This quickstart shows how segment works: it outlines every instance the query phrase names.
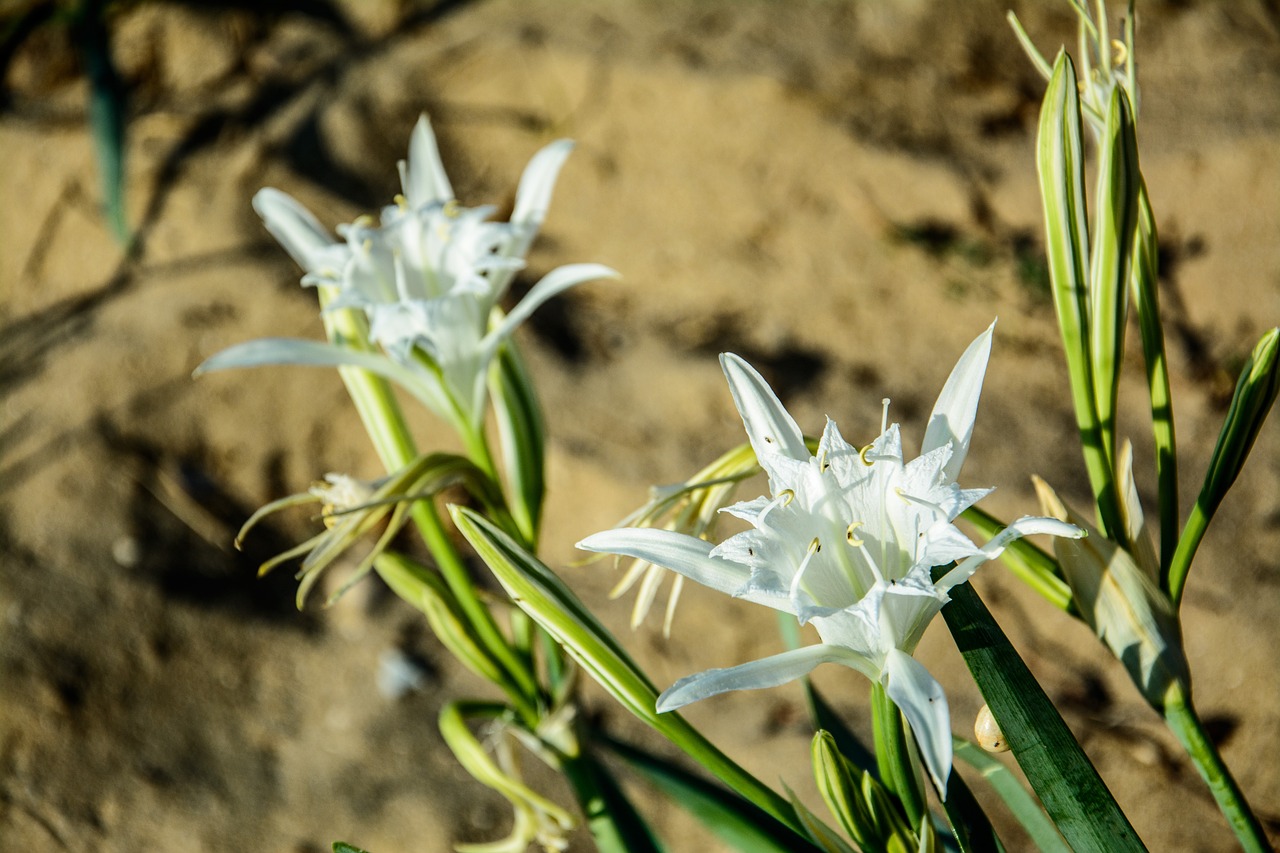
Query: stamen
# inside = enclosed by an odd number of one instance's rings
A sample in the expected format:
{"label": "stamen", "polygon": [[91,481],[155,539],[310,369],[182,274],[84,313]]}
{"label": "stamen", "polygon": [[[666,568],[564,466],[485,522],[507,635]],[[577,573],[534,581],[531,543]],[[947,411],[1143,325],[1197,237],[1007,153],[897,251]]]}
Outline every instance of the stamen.
{"label": "stamen", "polygon": [[922,498],[908,494],[901,487],[897,487],[894,491],[903,501],[909,504],[913,503],[930,509],[945,517],[946,513],[940,505]]}
{"label": "stamen", "polygon": [[884,576],[878,565],[863,542],[860,539],[856,546],[863,556],[873,576],[877,582],[884,582]]}
{"label": "stamen", "polygon": [[846,534],[846,538],[849,544],[855,547],[859,547],[865,545],[864,540],[854,535],[855,530],[864,526],[864,522],[858,521],[854,521],[849,524]]}
{"label": "stamen", "polygon": [[352,225],[358,227],[363,228],[374,227],[376,223],[375,219],[369,214],[361,214],[353,221]]}
{"label": "stamen", "polygon": [[407,302],[411,301],[408,291],[408,285],[404,262],[398,250],[394,255],[393,261],[395,280],[395,284],[398,297],[402,302]]}
{"label": "stamen", "polygon": [[402,210],[408,209],[409,206],[407,198],[401,193],[397,193],[394,197],[394,203]]}
{"label": "stamen", "polygon": [[797,597],[800,590],[803,578],[814,557],[821,549],[820,541],[815,537],[810,544],[805,556],[800,565],[798,566],[790,587],[789,594],[793,600]]}
{"label": "stamen", "polygon": [[781,507],[785,507],[791,503],[795,497],[795,492],[789,489],[785,489],[772,499],[761,512],[756,522],[756,526],[762,528],[766,521],[767,516],[776,508]]}
{"label": "stamen", "polygon": [[1118,39],[1114,39],[1111,43],[1114,53],[1113,64],[1119,66],[1125,65],[1128,58],[1128,46],[1122,41]]}
{"label": "stamen", "polygon": [[881,431],[882,435],[887,429],[888,421],[888,411],[890,400],[888,397],[882,399],[882,404],[883,408],[882,413]]}
{"label": "stamen", "polygon": [[868,467],[872,466],[872,461],[868,458],[869,454],[873,447],[873,444],[869,444],[860,449],[859,454],[858,453],[861,462]]}
{"label": "stamen", "polygon": [[460,215],[462,208],[456,199],[451,199],[443,205],[442,211],[446,217],[453,219],[458,217]]}

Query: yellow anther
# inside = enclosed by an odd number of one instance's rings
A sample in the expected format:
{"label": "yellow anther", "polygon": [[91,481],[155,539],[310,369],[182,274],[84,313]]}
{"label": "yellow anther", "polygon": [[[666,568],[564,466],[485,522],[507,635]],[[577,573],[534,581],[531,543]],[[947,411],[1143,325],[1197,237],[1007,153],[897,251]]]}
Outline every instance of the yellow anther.
{"label": "yellow anther", "polygon": [[854,521],[847,527],[846,538],[849,544],[855,547],[859,547],[865,544],[863,540],[854,534],[855,530],[864,526],[864,522],[858,521]]}
{"label": "yellow anther", "polygon": [[785,507],[789,505],[794,500],[796,496],[794,491],[790,489],[785,489],[775,497],[782,499],[780,506]]}
{"label": "yellow anther", "polygon": [[371,238],[366,238],[362,243],[362,247],[363,251],[367,254],[371,253],[373,242]]}
{"label": "yellow anther", "polygon": [[457,218],[462,209],[461,205],[454,198],[445,203],[442,209],[443,214],[447,217],[452,218]]}
{"label": "yellow anther", "polygon": [[869,460],[868,456],[873,446],[871,443],[861,448],[858,455],[861,461],[865,465],[870,467],[873,463]]}
{"label": "yellow anther", "polygon": [[812,555],[821,551],[821,544],[818,538],[816,536],[811,542],[808,549],[808,554]]}
{"label": "yellow anther", "polygon": [[407,199],[402,193],[397,193],[394,197],[394,201],[397,206],[402,209],[406,209],[410,206]]}
{"label": "yellow anther", "polygon": [[1111,42],[1114,53],[1114,57],[1113,64],[1118,66],[1126,64],[1128,57],[1129,50],[1127,44],[1120,40],[1116,39]]}
{"label": "yellow anther", "polygon": [[819,458],[819,464],[820,470],[824,472],[830,468],[830,465],[827,461],[827,451],[823,450]]}
{"label": "yellow anther", "polygon": [[357,227],[372,227],[376,224],[376,220],[369,214],[361,214],[354,220],[352,224]]}

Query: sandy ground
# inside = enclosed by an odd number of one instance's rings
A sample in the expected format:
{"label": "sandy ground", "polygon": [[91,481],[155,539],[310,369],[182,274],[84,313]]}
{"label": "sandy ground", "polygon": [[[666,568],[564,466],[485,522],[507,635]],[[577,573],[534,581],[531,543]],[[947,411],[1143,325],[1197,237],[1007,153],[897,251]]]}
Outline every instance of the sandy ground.
{"label": "sandy ground", "polygon": [[[697,588],[686,591],[670,642],[652,625],[626,633],[629,601],[608,602],[609,564],[573,565],[572,541],[612,524],[645,498],[647,485],[681,479],[743,437],[714,355],[732,349],[762,367],[807,432],[831,415],[853,441],[876,433],[885,395],[912,443],[954,358],[998,314],[1000,326],[965,481],[1000,487],[988,506],[1006,517],[1035,510],[1027,475],[1039,473],[1080,504],[1084,489],[1051,307],[1044,290],[1032,140],[1041,84],[1005,27],[1003,3],[557,2],[350,3],[324,15],[222,11],[213,4],[132,4],[113,18],[117,60],[131,89],[127,204],[142,250],[124,260],[97,216],[99,192],[74,55],[56,28],[28,42],[10,61],[0,125],[0,400],[0,838],[20,850],[320,850],[342,837],[376,850],[436,850],[505,833],[507,810],[456,766],[435,730],[439,705],[486,689],[453,665],[416,615],[371,581],[331,611],[296,612],[289,573],[255,581],[256,563],[309,533],[305,513],[266,524],[241,555],[229,548],[234,530],[253,509],[334,470],[374,477],[378,464],[332,372],[279,368],[191,380],[192,367],[227,345],[265,335],[319,336],[314,301],[248,206],[255,189],[271,184],[297,195],[330,226],[379,207],[398,189],[394,167],[419,112],[430,111],[463,202],[504,202],[530,154],[558,135],[578,140],[521,288],[561,262],[601,261],[623,272],[622,281],[584,286],[544,309],[521,337],[544,395],[552,436],[546,557],[624,638],[659,683],[777,651],[772,615]],[[1142,3],[1142,156],[1160,230],[1185,506],[1193,499],[1241,358],[1280,310],[1280,18],[1268,2]],[[1205,545],[1183,609],[1197,699],[1240,782],[1275,833],[1280,822],[1280,669],[1275,662],[1280,614],[1280,432],[1270,423]],[[1225,850],[1233,842],[1193,767],[1092,636],[990,565],[975,581],[1153,850]],[[688,710],[724,749],[767,780],[793,785],[815,808],[801,695],[795,686],[711,700]],[[920,655],[946,685],[961,732],[981,703],[943,628],[928,635]],[[856,726],[867,726],[866,682],[837,667],[817,679]],[[390,654],[420,662],[424,689],[390,700],[376,689],[380,662]],[[709,849],[691,821],[635,788],[674,850]],[[1063,3],[1018,10],[1045,47],[1071,38]],[[1139,406],[1123,422],[1147,471],[1151,446]],[[625,714],[593,692],[589,702],[627,734],[643,736]],[[1142,400],[1140,363],[1131,358],[1126,398]],[[1000,816],[1011,850],[1026,843]]]}

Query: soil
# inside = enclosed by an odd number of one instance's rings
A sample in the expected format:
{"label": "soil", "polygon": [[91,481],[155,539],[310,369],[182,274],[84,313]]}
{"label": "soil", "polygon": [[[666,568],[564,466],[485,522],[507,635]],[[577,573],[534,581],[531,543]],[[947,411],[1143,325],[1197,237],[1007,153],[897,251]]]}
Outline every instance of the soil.
{"label": "soil", "polygon": [[[518,291],[560,263],[597,260],[622,272],[621,281],[581,286],[545,307],[520,335],[549,413],[551,489],[543,555],[622,638],[659,683],[778,651],[772,615],[706,590],[686,588],[669,641],[655,617],[629,632],[630,601],[606,597],[617,576],[607,561],[582,565],[572,543],[623,518],[655,484],[681,480],[743,437],[714,356],[731,349],[759,365],[807,433],[830,414],[854,443],[877,432],[884,396],[912,444],[955,357],[998,315],[995,348],[964,481],[999,487],[986,506],[1006,518],[1036,510],[1028,475],[1042,475],[1078,506],[1088,501],[1044,266],[1033,144],[1042,83],[1006,26],[1004,3],[707,0],[416,2],[112,4],[109,20],[115,61],[128,90],[127,214],[139,243],[126,257],[104,223],[81,64],[69,30],[54,18],[7,55],[0,125],[0,399],[0,836],[12,850],[320,851],[342,838],[376,851],[437,850],[506,834],[510,810],[460,769],[437,734],[435,715],[444,702],[489,691],[449,659],[415,612],[370,580],[331,609],[296,610],[289,571],[256,580],[257,564],[314,531],[305,512],[273,518],[235,552],[233,533],[255,508],[335,471],[373,478],[379,465],[333,371],[281,368],[190,378],[197,363],[231,344],[265,336],[319,337],[314,297],[248,206],[259,186],[279,186],[332,226],[378,208],[398,190],[395,164],[421,111],[430,114],[462,202],[507,204],[525,161],[553,137],[578,140]],[[1280,13],[1263,1],[1141,3],[1141,157],[1162,238],[1162,284],[1182,467],[1182,506],[1191,506],[1243,357],[1280,311]],[[1280,628],[1280,430],[1270,423],[1205,542],[1182,609],[1197,702],[1240,784],[1280,840]],[[1234,841],[1193,767],[1092,634],[991,564],[974,581],[1152,849],[1225,851]],[[802,694],[793,686],[708,700],[687,710],[722,748],[770,783],[791,785],[816,811]],[[940,623],[919,652],[947,688],[957,732],[965,732],[982,702]],[[1155,506],[1141,361],[1134,329],[1122,392],[1145,504]],[[626,777],[673,850],[716,849],[694,821]],[[866,680],[833,666],[815,680],[856,728],[868,728]],[[1075,43],[1067,4],[1015,4],[1039,45]],[[646,734],[597,690],[587,703],[627,737]],[[419,684],[398,696],[379,688],[380,675],[407,661]],[[995,806],[1010,850],[1029,843]],[[424,445],[444,431],[419,418]]]}

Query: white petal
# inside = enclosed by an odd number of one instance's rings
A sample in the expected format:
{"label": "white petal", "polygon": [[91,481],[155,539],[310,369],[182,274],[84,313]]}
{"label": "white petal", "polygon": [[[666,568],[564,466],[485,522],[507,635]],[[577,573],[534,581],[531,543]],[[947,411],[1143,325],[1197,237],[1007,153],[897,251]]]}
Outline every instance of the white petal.
{"label": "white petal", "polygon": [[399,164],[403,191],[411,207],[415,209],[433,202],[445,202],[454,199],[452,187],[443,166],[436,141],[429,121],[425,114],[419,118],[412,133],[407,167],[403,160]]}
{"label": "white petal", "polygon": [[259,214],[268,230],[299,265],[309,272],[316,272],[321,254],[334,244],[334,240],[315,217],[304,207],[289,195],[273,188],[263,188],[256,193],[252,202],[254,210]]}
{"label": "white petal", "polygon": [[821,644],[792,650],[727,669],[713,669],[681,679],[660,695],[655,709],[661,714],[727,691],[774,687],[806,675],[821,663],[828,662],[848,663],[855,655],[850,651],[836,646]]}
{"label": "white petal", "polygon": [[[538,152],[524,169],[517,191],[513,214],[509,220],[513,224],[533,226],[530,230],[536,232],[546,217],[559,171],[575,146],[571,140],[563,139],[551,143]],[[517,254],[523,255],[523,250]]]}
{"label": "white petal", "polygon": [[231,347],[216,354],[197,367],[193,375],[228,369],[273,365],[358,367],[397,383],[416,396],[437,413],[446,411],[439,387],[426,380],[423,376],[383,355],[355,350],[316,341],[288,339],[260,339]]}
{"label": "white petal", "polygon": [[750,575],[749,569],[735,562],[710,556],[713,545],[705,540],[672,531],[654,528],[619,528],[595,533],[576,544],[580,550],[623,555],[663,566],[715,590],[732,595],[748,582]]}
{"label": "white petal", "polygon": [[769,457],[778,453],[793,460],[807,460],[811,457],[798,426],[761,375],[743,359],[733,353],[723,353],[720,357],[722,368],[728,380],[735,404],[743,420],[746,431],[758,460],[770,477],[772,486],[786,487],[773,482],[775,472],[771,469]]}
{"label": "white petal", "polygon": [[603,265],[587,263],[567,265],[556,268],[542,278],[511,311],[496,328],[489,332],[484,341],[484,353],[486,362],[496,353],[498,346],[543,303],[569,288],[588,281],[599,279],[615,279],[620,277],[616,271]]}
{"label": "white petal", "polygon": [[960,358],[940,393],[930,417],[921,451],[922,455],[951,442],[953,453],[944,470],[948,481],[955,481],[964,462],[972,434],[980,395],[991,348],[994,323],[973,341]]}
{"label": "white petal", "polygon": [[967,558],[944,576],[937,584],[938,589],[945,592],[957,585],[968,580],[981,564],[998,557],[1010,542],[1027,535],[1042,534],[1075,539],[1081,538],[1086,535],[1084,530],[1071,524],[1053,518],[1025,516],[1014,521],[982,547],[980,554]]}
{"label": "white petal", "polygon": [[926,767],[944,801],[946,797],[947,780],[950,774],[952,759],[952,740],[948,704],[942,687],[923,665],[901,650],[893,649],[887,654],[885,669],[886,674],[885,691],[906,717],[914,734]]}

